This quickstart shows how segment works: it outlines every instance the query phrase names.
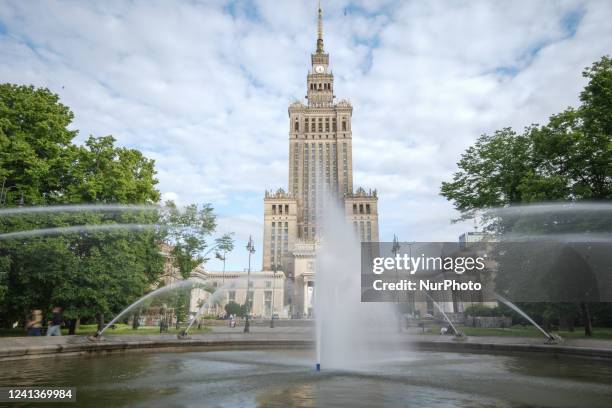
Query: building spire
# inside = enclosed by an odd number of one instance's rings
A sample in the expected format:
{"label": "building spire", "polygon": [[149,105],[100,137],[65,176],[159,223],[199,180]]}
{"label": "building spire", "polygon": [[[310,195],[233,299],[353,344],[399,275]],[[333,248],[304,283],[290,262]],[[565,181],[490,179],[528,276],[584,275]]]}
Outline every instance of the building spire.
{"label": "building spire", "polygon": [[317,35],[317,53],[324,53],[323,40],[323,27],[322,16],[321,1],[319,0],[318,5],[318,14]]}

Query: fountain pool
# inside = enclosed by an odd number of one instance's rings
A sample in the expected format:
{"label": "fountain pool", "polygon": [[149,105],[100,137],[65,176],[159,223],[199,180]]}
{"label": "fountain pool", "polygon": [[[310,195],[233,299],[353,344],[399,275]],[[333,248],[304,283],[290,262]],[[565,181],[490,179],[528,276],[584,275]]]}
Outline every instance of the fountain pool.
{"label": "fountain pool", "polygon": [[366,371],[313,370],[314,350],[257,350],[250,351],[171,352],[163,353],[147,352],[107,356],[9,361],[0,365],[0,386],[19,385],[69,386],[77,388],[77,406],[98,407],[166,407],[170,406],[193,407],[370,407],[375,406],[398,407],[492,407],[547,407],[608,407],[612,405],[612,366],[611,362],[568,358],[556,359],[546,356],[514,356],[433,352],[408,352],[377,365],[369,365]]}

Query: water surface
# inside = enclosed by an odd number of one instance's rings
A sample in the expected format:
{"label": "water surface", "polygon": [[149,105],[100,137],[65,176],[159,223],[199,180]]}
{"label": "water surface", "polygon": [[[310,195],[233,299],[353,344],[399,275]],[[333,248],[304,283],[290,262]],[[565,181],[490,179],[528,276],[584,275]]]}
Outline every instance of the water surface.
{"label": "water surface", "polygon": [[69,406],[106,407],[301,407],[612,407],[612,362],[530,355],[520,356],[502,356],[432,352],[418,352],[388,357],[386,361],[369,367],[345,372],[326,370],[318,373],[313,370],[314,352],[302,350],[230,351],[172,353],[152,352],[90,357],[69,357],[3,362],[0,368],[0,386],[21,385],[69,386],[77,388],[77,403]]}

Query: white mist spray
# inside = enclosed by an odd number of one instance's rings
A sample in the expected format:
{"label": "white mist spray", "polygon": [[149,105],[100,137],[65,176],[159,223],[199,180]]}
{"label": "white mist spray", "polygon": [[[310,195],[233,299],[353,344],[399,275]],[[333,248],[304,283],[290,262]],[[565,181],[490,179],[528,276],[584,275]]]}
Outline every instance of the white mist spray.
{"label": "white mist spray", "polygon": [[380,362],[386,352],[392,349],[399,350],[400,334],[397,330],[397,308],[395,304],[383,303],[361,303],[361,294],[360,243],[352,227],[347,221],[343,210],[334,199],[328,199],[324,206],[325,210],[320,218],[322,227],[320,244],[317,252],[315,298],[317,361],[322,368],[343,369],[358,369],[373,363]]}

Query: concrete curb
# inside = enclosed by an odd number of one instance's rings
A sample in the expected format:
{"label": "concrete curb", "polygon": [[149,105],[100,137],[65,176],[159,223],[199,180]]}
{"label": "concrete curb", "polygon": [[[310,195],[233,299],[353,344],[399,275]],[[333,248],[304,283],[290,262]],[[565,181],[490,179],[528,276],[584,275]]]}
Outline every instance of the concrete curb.
{"label": "concrete curb", "polygon": [[510,344],[467,342],[418,341],[409,343],[415,348],[420,350],[437,351],[464,352],[468,353],[472,352],[489,353],[509,354],[520,353],[535,353],[544,354],[552,356],[566,356],[581,357],[603,359],[612,359],[612,349],[603,348],[583,347],[557,345],[535,344],[526,344],[514,343]]}
{"label": "concrete curb", "polygon": [[[193,335],[191,339],[178,340],[174,335],[113,335],[99,342],[88,341],[86,337],[76,336],[37,338],[25,337],[0,339],[0,361],[30,358],[83,355],[94,355],[140,351],[206,351],[236,349],[311,348],[315,345],[313,340],[302,334],[289,335],[285,333],[252,333],[247,335],[235,333],[229,334],[212,334]],[[612,347],[590,347],[571,345],[548,345],[534,342],[533,340],[515,338],[500,340],[492,340],[485,338],[470,338],[466,341],[455,341],[451,338],[439,337],[425,339],[419,336],[408,336],[404,344],[410,349],[434,351],[496,353],[506,354],[519,353],[536,353],[554,356],[571,356],[604,359],[612,359]]]}
{"label": "concrete curb", "polygon": [[28,344],[24,341],[19,341],[12,345],[0,348],[0,361],[28,358],[50,357],[89,354],[103,354],[118,353],[130,351],[148,351],[157,349],[165,351],[200,350],[199,351],[230,349],[277,348],[313,347],[313,342],[308,340],[292,338],[281,338],[271,339],[266,336],[252,336],[251,338],[233,339],[199,338],[182,340],[175,338],[141,339],[122,339],[112,338],[97,342],[88,341],[85,337],[68,337],[69,341],[59,340],[53,344]]}

